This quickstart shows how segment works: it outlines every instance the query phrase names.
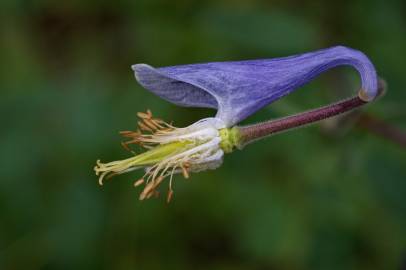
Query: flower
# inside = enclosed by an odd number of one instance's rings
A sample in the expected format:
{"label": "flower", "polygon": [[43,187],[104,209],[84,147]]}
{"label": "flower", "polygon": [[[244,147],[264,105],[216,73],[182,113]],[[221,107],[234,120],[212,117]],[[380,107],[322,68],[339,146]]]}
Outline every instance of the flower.
{"label": "flower", "polygon": [[245,138],[255,139],[270,133],[270,124],[243,128],[235,127],[235,125],[265,106],[295,90],[313,79],[322,72],[340,65],[350,65],[358,71],[361,77],[362,85],[357,98],[330,107],[327,114],[322,108],[306,114],[297,124],[290,117],[288,122],[278,123],[278,127],[293,127],[335,115],[362,105],[375,99],[378,94],[378,79],[373,65],[362,52],[341,46],[326,49],[294,56],[272,59],[226,62],[218,62],[157,68],[144,64],[132,65],[136,79],[144,87],[160,97],[177,105],[191,107],[204,107],[217,109],[216,117],[203,119],[185,128],[177,128],[159,119],[153,117],[151,112],[139,113],[138,130],[120,132],[129,140],[122,145],[131,152],[129,145],[136,144],[145,147],[147,151],[124,160],[102,163],[98,161],[94,169],[99,178],[101,186],[105,178],[142,168],[146,171],[144,177],[134,182],[135,187],[145,183],[140,200],[159,195],[157,189],[164,179],[169,178],[169,186],[167,201],[171,200],[173,194],[172,185],[173,174],[180,173],[187,179],[190,173],[220,167],[224,154],[242,146]]}
{"label": "flower", "polygon": [[216,118],[209,118],[203,119],[185,128],[177,128],[159,119],[153,117],[151,111],[144,113],[137,113],[140,120],[138,123],[139,129],[136,131],[123,131],[119,133],[130,140],[122,143],[123,147],[132,152],[128,145],[136,144],[148,149],[148,151],[124,160],[102,163],[98,160],[94,169],[99,178],[99,184],[103,186],[103,180],[112,176],[142,168],[146,169],[145,175],[133,184],[136,186],[146,183],[144,189],[139,198],[142,200],[159,194],[156,189],[165,178],[169,177],[169,188],[167,200],[170,201],[173,193],[172,186],[173,175],[177,173],[182,173],[185,178],[188,178],[190,172],[198,172],[210,169],[215,169],[221,165],[223,158],[224,152],[231,152],[233,145],[233,134],[232,130],[226,129],[223,120]]}

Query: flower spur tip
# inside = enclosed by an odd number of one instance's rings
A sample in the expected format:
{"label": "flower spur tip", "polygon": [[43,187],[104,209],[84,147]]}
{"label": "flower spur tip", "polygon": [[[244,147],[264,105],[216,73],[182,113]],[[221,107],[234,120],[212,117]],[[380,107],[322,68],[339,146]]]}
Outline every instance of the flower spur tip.
{"label": "flower spur tip", "polygon": [[374,100],[375,98],[375,96],[370,96],[367,91],[365,91],[362,87],[358,93],[358,97],[363,101],[366,102],[370,102]]}

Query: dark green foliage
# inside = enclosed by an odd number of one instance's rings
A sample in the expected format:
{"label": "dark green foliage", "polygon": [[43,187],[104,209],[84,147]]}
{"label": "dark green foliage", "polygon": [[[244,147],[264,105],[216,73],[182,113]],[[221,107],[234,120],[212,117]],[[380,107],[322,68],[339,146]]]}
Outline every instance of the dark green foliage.
{"label": "dark green foliage", "polygon": [[[399,146],[360,127],[355,118],[341,126],[334,120],[273,137],[226,156],[223,166],[217,170],[194,175],[187,182],[178,176],[174,184],[175,192],[172,204],[166,205],[163,198],[141,202],[137,200],[140,190],[131,185],[142,173],[136,172],[116,177],[100,188],[92,169],[97,158],[107,161],[128,157],[128,153],[120,147],[118,131],[135,128],[136,112],[149,108],[158,116],[182,126],[213,114],[212,110],[179,108],[159,99],[137,85],[130,68],[131,64],[144,62],[157,66],[213,61],[277,57],[340,44],[363,50],[374,63],[380,75],[388,81],[389,89],[385,97],[362,111],[405,130],[406,70],[405,62],[406,28],[404,1],[275,1],[175,1],[153,0],[89,1],[28,1],[2,0],[0,6],[0,110],[2,118],[0,137],[0,269],[347,269],[398,269],[406,254],[406,151]],[[309,109],[356,93],[359,82],[355,72],[347,68],[339,68],[320,77],[313,83],[268,107],[244,122],[251,123]]]}

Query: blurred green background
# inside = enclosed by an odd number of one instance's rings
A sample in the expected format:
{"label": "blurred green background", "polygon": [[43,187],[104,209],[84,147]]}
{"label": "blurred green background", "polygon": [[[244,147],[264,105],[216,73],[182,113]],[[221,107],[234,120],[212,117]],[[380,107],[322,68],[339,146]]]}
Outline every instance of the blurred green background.
{"label": "blurred green background", "polygon": [[[135,128],[136,112],[150,109],[158,116],[182,126],[215,114],[213,110],[180,108],[158,98],[138,85],[130,68],[130,64],[141,63],[162,66],[201,62],[280,57],[340,44],[363,50],[371,59],[381,76],[387,80],[390,89],[385,97],[364,109],[362,113],[390,125],[405,130],[406,65],[405,60],[406,36],[406,3],[401,0],[304,1],[296,0],[246,1],[129,0],[109,1],[42,1],[2,0],[0,4],[0,110],[2,119],[0,138],[0,269],[338,269],[399,269],[406,256],[406,151],[392,140],[378,135],[355,114],[344,122],[334,120],[269,138],[226,156],[223,166],[217,170],[196,174],[188,181],[176,177],[174,200],[168,205],[161,199],[138,202],[140,190],[132,186],[133,181],[141,176],[142,171],[116,177],[100,188],[93,170],[97,158],[107,161],[129,157],[121,147],[118,131]],[[306,110],[354,94],[359,84],[358,75],[349,68],[341,67],[324,74],[302,89],[262,110],[244,122],[250,123]]]}

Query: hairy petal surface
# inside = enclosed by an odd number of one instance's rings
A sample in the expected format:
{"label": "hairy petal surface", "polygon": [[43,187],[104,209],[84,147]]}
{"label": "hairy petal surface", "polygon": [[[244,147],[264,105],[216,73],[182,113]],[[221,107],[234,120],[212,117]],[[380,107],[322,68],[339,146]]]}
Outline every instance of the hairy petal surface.
{"label": "hairy petal surface", "polygon": [[164,99],[181,106],[214,108],[218,110],[216,117],[224,121],[228,127],[236,124],[265,106],[290,93],[299,87],[307,83],[323,72],[336,66],[347,65],[354,67],[360,73],[362,84],[362,98],[367,101],[373,100],[377,95],[377,76],[374,66],[362,52],[342,46],[330,48],[294,56],[280,58],[242,61],[218,62],[155,68],[145,64],[132,65],[137,80],[142,86]]}

